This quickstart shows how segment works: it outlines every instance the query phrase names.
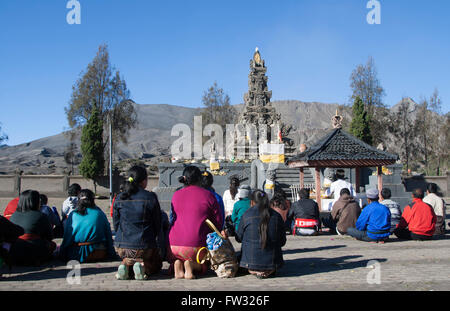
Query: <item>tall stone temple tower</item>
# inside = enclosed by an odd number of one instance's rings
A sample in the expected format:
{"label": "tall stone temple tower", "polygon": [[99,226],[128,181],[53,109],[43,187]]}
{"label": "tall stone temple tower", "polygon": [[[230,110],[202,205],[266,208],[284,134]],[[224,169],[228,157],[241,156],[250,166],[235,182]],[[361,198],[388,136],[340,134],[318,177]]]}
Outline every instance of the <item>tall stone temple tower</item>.
{"label": "tall stone temple tower", "polygon": [[[271,137],[271,133],[277,133],[281,122],[281,117],[272,105],[270,101],[272,96],[272,92],[268,90],[267,81],[268,83],[268,78],[266,74],[267,69],[258,49],[257,47],[250,63],[249,84],[249,90],[244,96],[244,101],[245,107],[239,119],[239,124],[256,125],[260,132],[263,125],[267,126],[267,141],[270,142],[272,140],[277,139],[277,137]],[[258,134],[258,141],[266,140]],[[275,125],[277,129],[273,130]]]}

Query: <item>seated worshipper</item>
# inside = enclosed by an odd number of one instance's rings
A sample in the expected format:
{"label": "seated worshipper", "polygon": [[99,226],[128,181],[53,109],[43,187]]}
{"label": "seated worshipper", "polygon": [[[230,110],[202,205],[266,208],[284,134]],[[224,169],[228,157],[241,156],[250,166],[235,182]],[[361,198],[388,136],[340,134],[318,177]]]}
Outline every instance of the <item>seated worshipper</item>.
{"label": "seated worshipper", "polygon": [[259,278],[266,278],[274,274],[284,263],[281,247],[286,244],[286,236],[284,228],[284,223],[279,213],[270,208],[268,194],[260,190],[257,190],[252,193],[251,200],[251,208],[244,213],[241,219],[236,236],[236,241],[242,243],[241,252],[240,267],[248,269],[249,273]]}
{"label": "seated worshipper", "polygon": [[62,238],[64,229],[58,214],[50,207],[47,205],[48,201],[48,197],[44,194],[40,194],[40,211],[47,216],[50,223],[52,227],[53,235],[54,238]]}
{"label": "seated worshipper", "polygon": [[309,198],[309,194],[310,194],[308,189],[302,188],[299,192],[300,200],[293,203],[291,208],[288,214],[288,219],[290,219],[292,228],[292,234],[297,235],[308,236],[317,235],[321,227],[320,217],[320,213],[318,205],[315,201]]}
{"label": "seated worshipper", "polygon": [[239,199],[236,196],[238,189],[240,185],[240,182],[238,177],[234,176],[230,178],[230,185],[229,189],[225,190],[224,194],[223,195],[223,199],[225,211],[225,215],[226,219],[229,215],[231,217],[234,205]]}
{"label": "seated worshipper", "polygon": [[388,188],[382,188],[380,200],[380,203],[388,207],[390,211],[391,215],[391,226],[390,233],[393,234],[393,233],[400,221],[401,217],[401,212],[399,203],[396,202],[391,200],[391,190]]}
{"label": "seated worshipper", "polygon": [[334,231],[339,235],[347,234],[347,228],[354,228],[357,220],[361,213],[361,209],[357,201],[350,194],[349,189],[343,188],[340,192],[340,197],[333,206],[330,214],[322,219],[322,223],[327,227]]}
{"label": "seated worshipper", "polygon": [[327,189],[325,194],[330,197],[332,193],[334,195],[332,204],[334,205],[339,198],[341,189],[345,188],[349,189],[350,193],[351,196],[355,197],[356,194],[351,183],[345,181],[345,171],[342,169],[338,169],[335,175],[337,179],[336,181],[332,182],[330,188]]}
{"label": "seated worshipper", "polygon": [[117,196],[114,205],[113,219],[114,229],[116,233],[114,243],[118,254],[122,261],[119,267],[116,276],[117,279],[122,280],[132,279],[132,272],[135,280],[145,280],[150,276],[159,272],[162,267],[161,251],[158,247],[158,238],[161,233],[161,210],[157,195],[153,192],[145,190],[148,183],[148,177],[146,169],[141,166],[134,166],[128,170],[128,177],[124,185],[124,191]]}
{"label": "seated worshipper", "polygon": [[17,241],[18,237],[24,234],[24,229],[21,227],[10,222],[6,217],[0,216],[0,269],[3,263],[5,263],[11,267],[12,263],[11,264],[9,252],[13,244]]}
{"label": "seated worshipper", "polygon": [[185,186],[174,193],[172,197],[171,206],[171,225],[169,236],[168,260],[171,265],[169,271],[173,271],[176,278],[194,279],[198,273],[206,273],[207,267],[206,263],[200,265],[197,261],[197,254],[200,249],[206,246],[207,235],[212,231],[205,222],[208,218],[213,223],[216,228],[223,228],[223,220],[218,202],[214,195],[209,191],[201,187],[202,177],[200,169],[192,165],[185,167],[182,176],[179,177],[179,182]]}
{"label": "seated worshipper", "polygon": [[31,190],[27,190],[20,194],[18,205],[16,212],[11,216],[10,221],[15,224],[21,226],[24,230],[24,234],[20,236],[16,242],[10,250],[10,258],[13,263],[19,265],[38,265],[51,259],[53,253],[56,248],[56,244],[51,240],[53,239],[52,228],[47,216],[40,212],[40,203],[39,192]]}
{"label": "seated worshipper", "polygon": [[16,211],[19,200],[19,197],[17,197],[13,199],[8,203],[4,212],[4,217],[9,220],[10,218],[14,213]]}
{"label": "seated worshipper", "polygon": [[399,239],[408,240],[431,240],[435,231],[436,219],[436,215],[432,207],[426,203],[422,201],[424,194],[423,190],[419,189],[415,189],[412,194],[413,202],[404,208],[400,222],[394,233]]}
{"label": "seated worshipper", "polygon": [[291,232],[291,221],[287,218],[291,205],[291,203],[287,198],[286,194],[284,190],[280,188],[276,189],[273,196],[270,201],[270,204],[271,208],[278,212],[282,217],[282,218],[285,223],[285,229],[287,232]]}
{"label": "seated worshipper", "polygon": [[363,209],[355,225],[356,228],[347,228],[347,234],[361,241],[383,243],[389,238],[391,225],[391,215],[389,210],[386,206],[379,203],[379,193],[377,189],[370,189],[366,191],[367,199],[369,204]]}
{"label": "seated worshipper", "polygon": [[95,197],[93,191],[86,189],[82,189],[79,194],[77,207],[74,211],[70,213],[67,219],[62,243],[60,247],[59,254],[61,260],[65,261],[76,260],[81,263],[102,261],[108,259],[114,259],[116,256],[113,245],[112,235],[110,225],[105,214],[100,208],[95,205]]}
{"label": "seated worshipper", "polygon": [[231,218],[232,221],[234,225],[235,232],[238,230],[239,224],[243,214],[251,207],[251,194],[252,192],[250,186],[246,185],[241,185],[238,190],[237,196],[239,200],[234,204],[233,211]]}
{"label": "seated worshipper", "polygon": [[75,183],[74,184],[70,185],[68,189],[68,193],[69,197],[63,202],[61,213],[63,226],[68,216],[72,211],[76,209],[77,202],[78,200],[78,196],[81,190],[81,186],[79,184]]}
{"label": "seated worshipper", "polygon": [[[219,203],[221,215],[224,223],[225,217],[225,211],[224,202],[222,198],[219,194],[215,192],[214,188],[212,187],[214,179],[212,174],[210,172],[206,171],[202,173],[202,187],[208,190],[212,193],[213,193]],[[217,229],[221,229],[223,228],[219,228]]]}
{"label": "seated worshipper", "polygon": [[433,209],[436,215],[436,226],[434,234],[437,236],[445,234],[445,222],[446,214],[445,210],[446,206],[444,200],[437,195],[437,185],[434,183],[429,183],[427,186],[427,194],[422,201],[430,205]]}

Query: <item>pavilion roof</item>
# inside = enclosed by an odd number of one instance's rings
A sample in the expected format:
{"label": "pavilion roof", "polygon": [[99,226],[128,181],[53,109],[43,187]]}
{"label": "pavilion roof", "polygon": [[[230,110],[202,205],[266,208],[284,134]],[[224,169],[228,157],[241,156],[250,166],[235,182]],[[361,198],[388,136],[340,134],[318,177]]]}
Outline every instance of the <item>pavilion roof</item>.
{"label": "pavilion roof", "polygon": [[389,153],[375,148],[367,144],[339,128],[336,128],[329,132],[304,152],[287,159],[286,164],[290,167],[369,167],[390,165],[395,163],[399,159],[398,155]]}

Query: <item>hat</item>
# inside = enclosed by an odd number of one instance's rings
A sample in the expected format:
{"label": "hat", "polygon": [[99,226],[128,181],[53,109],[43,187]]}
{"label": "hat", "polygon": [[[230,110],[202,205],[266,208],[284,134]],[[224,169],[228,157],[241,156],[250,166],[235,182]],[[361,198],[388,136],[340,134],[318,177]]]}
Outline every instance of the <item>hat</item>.
{"label": "hat", "polygon": [[368,199],[378,199],[379,195],[379,191],[377,189],[373,188],[366,190],[366,195]]}
{"label": "hat", "polygon": [[242,185],[238,188],[237,197],[240,199],[249,198],[251,194],[251,187],[247,185]]}

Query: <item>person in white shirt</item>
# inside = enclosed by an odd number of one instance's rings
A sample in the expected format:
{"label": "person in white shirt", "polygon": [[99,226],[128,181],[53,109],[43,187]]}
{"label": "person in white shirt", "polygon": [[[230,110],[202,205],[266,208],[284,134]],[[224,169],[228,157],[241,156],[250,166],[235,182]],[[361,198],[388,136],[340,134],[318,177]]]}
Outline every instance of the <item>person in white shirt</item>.
{"label": "person in white shirt", "polygon": [[238,189],[240,185],[240,183],[239,178],[233,176],[230,180],[230,188],[225,191],[223,195],[223,199],[225,211],[225,218],[232,215],[234,205],[239,199],[237,195]]}
{"label": "person in white shirt", "polygon": [[436,227],[434,235],[441,235],[445,234],[445,220],[446,216],[445,209],[445,204],[444,200],[437,195],[437,185],[434,183],[429,183],[427,186],[427,194],[422,201],[430,205],[433,209],[437,217],[436,223]]}
{"label": "person in white shirt", "polygon": [[62,222],[65,223],[65,220],[68,218],[69,214],[77,208],[78,198],[78,194],[79,194],[81,190],[81,186],[79,184],[75,183],[71,185],[70,185],[68,189],[68,193],[69,197],[63,202],[63,205],[61,211]]}
{"label": "person in white shirt", "polygon": [[340,195],[340,191],[344,188],[346,188],[350,190],[351,196],[355,197],[356,194],[354,189],[353,188],[352,184],[344,180],[345,178],[345,171],[342,169],[338,169],[336,172],[336,176],[337,180],[331,183],[331,187],[327,189],[326,194],[328,196],[332,196],[330,195],[334,194],[333,201],[332,205],[339,199]]}

